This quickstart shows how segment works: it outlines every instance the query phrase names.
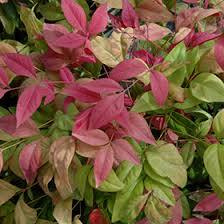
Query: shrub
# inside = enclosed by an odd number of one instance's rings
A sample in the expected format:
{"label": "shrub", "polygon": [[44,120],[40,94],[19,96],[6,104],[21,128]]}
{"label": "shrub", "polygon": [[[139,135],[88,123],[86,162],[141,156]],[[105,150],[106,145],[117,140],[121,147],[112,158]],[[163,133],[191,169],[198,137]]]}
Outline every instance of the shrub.
{"label": "shrub", "polygon": [[89,223],[94,224],[122,223],[127,224],[182,224],[218,224],[223,222],[224,173],[224,113],[222,108],[224,101],[224,86],[223,79],[224,59],[223,14],[224,3],[214,0],[210,1],[186,0],[184,2],[171,0],[122,0],[89,1],[79,0],[54,0],[47,2],[42,1],[33,6],[31,2],[3,2],[0,6],[0,19],[4,28],[0,48],[0,96],[1,100],[0,115],[0,169],[1,173],[0,186],[0,223],[31,224],[46,224],[50,223],[69,224]]}

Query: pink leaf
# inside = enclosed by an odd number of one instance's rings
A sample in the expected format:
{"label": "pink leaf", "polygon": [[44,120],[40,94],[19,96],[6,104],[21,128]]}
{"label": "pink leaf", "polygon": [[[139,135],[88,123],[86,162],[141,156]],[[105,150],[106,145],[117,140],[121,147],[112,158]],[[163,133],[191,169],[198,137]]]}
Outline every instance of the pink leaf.
{"label": "pink leaf", "polygon": [[199,0],[184,0],[184,2],[191,4],[199,3]]}
{"label": "pink leaf", "polygon": [[220,37],[215,45],[214,50],[216,60],[220,67],[224,70],[224,36]]}
{"label": "pink leaf", "polygon": [[122,92],[121,94],[117,94],[109,96],[104,97],[101,101],[98,102],[92,110],[90,117],[90,121],[89,128],[98,128],[102,127],[112,121],[117,116],[121,113],[124,107],[124,95]]}
{"label": "pink leaf", "polygon": [[52,102],[55,98],[55,96],[54,85],[47,80],[43,80],[40,84],[39,89],[39,91],[42,97],[45,97],[44,104],[45,105],[46,105]]}
{"label": "pink leaf", "polygon": [[74,77],[71,71],[66,67],[62,68],[61,68],[59,73],[60,75],[60,79],[66,83],[74,82]]}
{"label": "pink leaf", "polygon": [[112,169],[114,158],[113,151],[110,145],[108,143],[108,145],[101,147],[101,149],[97,152],[96,157],[94,163],[94,174],[96,182],[96,187],[99,187],[101,183],[105,180],[111,171]]}
{"label": "pink leaf", "polygon": [[92,110],[92,108],[89,108],[79,114],[76,118],[75,125],[73,128],[73,132],[77,132],[81,130],[88,130],[89,126],[89,121]]}
{"label": "pink leaf", "polygon": [[184,0],[184,2],[191,4],[199,3],[199,0]]}
{"label": "pink leaf", "polygon": [[0,99],[4,97],[4,95],[10,90],[8,89],[4,89],[0,88]]}
{"label": "pink leaf", "polygon": [[118,64],[110,73],[110,78],[116,81],[119,81],[129,79],[137,76],[142,73],[147,71],[148,67],[140,60],[136,58],[134,59],[125,60]]}
{"label": "pink leaf", "polygon": [[190,45],[191,47],[195,47],[204,43],[211,40],[215,39],[221,35],[221,34],[210,33],[202,32],[197,32],[199,33],[195,33],[191,39]]}
{"label": "pink leaf", "polygon": [[146,218],[145,218],[141,220],[136,223],[137,224],[150,224],[149,220]]}
{"label": "pink leaf", "polygon": [[42,63],[43,63],[45,68],[52,71],[57,71],[66,66],[70,63],[70,60],[63,55],[61,54],[59,54],[50,49],[48,49],[48,51],[41,57]]}
{"label": "pink leaf", "polygon": [[77,132],[78,131],[73,131],[72,135],[76,138],[85,143],[89,145],[95,146],[99,146],[106,145],[109,141],[109,139],[107,135],[102,130],[98,129],[93,129],[91,130],[81,130]]}
{"label": "pink leaf", "polygon": [[139,141],[143,141],[149,144],[155,144],[155,140],[148,125],[146,121],[140,114],[132,112],[130,112],[129,115],[129,120],[128,124],[126,123],[122,123],[118,121],[120,125],[124,128],[125,128],[126,132],[127,135],[132,137]]}
{"label": "pink leaf", "polygon": [[114,156],[115,160],[119,162],[119,163],[125,160],[130,161],[137,165],[141,162],[140,161],[135,151],[132,146],[126,140],[122,139],[117,139],[112,142],[112,148],[114,152]]}
{"label": "pink leaf", "polygon": [[125,26],[127,27],[138,28],[139,26],[139,18],[136,13],[132,6],[129,2],[128,0],[123,0],[122,3],[123,3],[122,6],[122,20]]}
{"label": "pink leaf", "polygon": [[38,170],[41,164],[41,148],[39,140],[34,142],[32,142],[32,143],[25,146],[20,153],[19,158],[19,164],[22,171],[24,175],[27,182],[27,183],[32,184],[35,179],[37,174],[37,170]]}
{"label": "pink leaf", "polygon": [[35,70],[34,66],[30,57],[23,55],[15,53],[8,53],[3,56],[4,63],[5,62],[9,69],[17,75],[29,77],[33,78],[37,75],[35,75]]}
{"label": "pink leaf", "polygon": [[100,94],[104,94],[115,93],[123,90],[123,88],[118,83],[111,79],[107,78],[101,78],[103,79],[99,79],[85,83],[83,86],[90,91],[95,92]]}
{"label": "pink leaf", "polygon": [[156,129],[161,130],[165,129],[167,126],[166,121],[164,116],[154,116],[151,118],[151,122]]}
{"label": "pink leaf", "polygon": [[108,4],[102,4],[95,12],[92,17],[92,19],[89,24],[88,31],[91,36],[92,36],[104,31],[106,27],[108,22],[107,5]]}
{"label": "pink leaf", "polygon": [[218,198],[215,193],[213,193],[207,196],[198,203],[194,209],[194,211],[207,212],[212,212],[220,208],[224,203],[224,201]]}
{"label": "pink leaf", "polygon": [[44,24],[43,29],[43,36],[47,43],[50,48],[56,52],[60,54],[64,52],[63,51],[61,48],[55,46],[55,41],[59,38],[66,34],[68,34],[68,31],[63,25],[59,24]]}
{"label": "pink leaf", "polygon": [[0,67],[0,83],[4,86],[2,87],[7,87],[9,83],[9,79],[7,75],[4,70]]}
{"label": "pink leaf", "polygon": [[157,102],[159,106],[163,106],[166,101],[166,100],[168,96],[169,87],[169,83],[166,77],[162,74],[154,70],[152,71],[151,72],[151,76],[150,76],[152,92],[154,97],[155,97],[156,101]]}
{"label": "pink leaf", "polygon": [[182,207],[181,200],[178,200],[175,205],[176,206],[172,207],[172,219],[167,223],[170,224],[181,224],[182,222]]}
{"label": "pink leaf", "polygon": [[3,154],[1,149],[0,152],[0,174],[2,170],[4,165]]}
{"label": "pink leaf", "polygon": [[78,30],[79,31],[83,31],[81,32],[86,33],[87,22],[85,13],[82,7],[77,3],[71,0],[62,0],[61,2],[61,6],[65,17],[69,23],[73,26],[73,28]]}
{"label": "pink leaf", "polygon": [[77,33],[69,33],[67,34],[66,34],[62,36],[55,40],[54,45],[59,47],[70,48],[68,49],[73,48],[77,48],[83,45],[84,45],[85,41],[86,41],[86,37],[83,36]]}
{"label": "pink leaf", "polygon": [[140,26],[142,27],[139,28],[141,29],[135,30],[135,37],[138,39],[144,40],[155,41],[160,40],[166,36],[170,33],[172,32],[167,28],[154,23],[148,23],[150,24]]}
{"label": "pink leaf", "polygon": [[17,127],[18,127],[31,117],[33,113],[37,110],[40,105],[42,100],[42,96],[40,91],[40,87],[37,85],[32,85],[30,86],[25,88],[21,95],[19,97],[16,110]]}
{"label": "pink leaf", "polygon": [[190,218],[192,219],[188,219],[186,222],[186,224],[212,224],[212,221],[206,218]]}
{"label": "pink leaf", "polygon": [[35,122],[30,119],[29,119],[17,128],[16,127],[16,116],[14,115],[8,115],[0,117],[0,129],[8,134],[14,136],[12,137],[16,137],[23,138],[28,137],[39,134],[39,130],[36,125]]}
{"label": "pink leaf", "polygon": [[93,103],[97,102],[101,99],[100,95],[85,88],[83,85],[75,83],[72,83],[64,88],[64,94],[71,96],[80,101],[86,103]]}

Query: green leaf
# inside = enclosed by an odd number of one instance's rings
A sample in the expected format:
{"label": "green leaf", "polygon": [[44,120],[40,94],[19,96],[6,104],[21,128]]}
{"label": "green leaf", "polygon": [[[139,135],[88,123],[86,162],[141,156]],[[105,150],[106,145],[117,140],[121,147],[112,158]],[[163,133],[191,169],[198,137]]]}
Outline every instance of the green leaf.
{"label": "green leaf", "polygon": [[10,201],[8,201],[1,206],[0,207],[0,217],[3,217],[8,215],[14,211],[15,207],[15,205]]}
{"label": "green leaf", "polygon": [[191,141],[187,142],[180,150],[180,153],[183,159],[184,163],[188,169],[189,166],[190,167],[193,162],[195,155],[195,144],[192,142]]}
{"label": "green leaf", "polygon": [[15,30],[15,26],[16,28],[14,21],[7,17],[7,16],[1,7],[1,4],[0,6],[0,20],[6,32],[6,33],[11,34],[13,34]]}
{"label": "green leaf", "polygon": [[97,188],[96,187],[94,175],[93,170],[92,170],[89,175],[88,178],[89,184],[94,188],[100,191],[107,192],[116,192],[122,190],[124,187],[124,185],[117,176],[115,172],[112,170],[108,177],[107,177],[105,181],[103,181],[101,185]]}
{"label": "green leaf", "polygon": [[210,183],[214,191],[220,199],[224,200],[224,191],[216,184],[214,180],[210,177],[209,180],[210,178]]}
{"label": "green leaf", "polygon": [[49,3],[45,3],[47,4],[40,4],[37,10],[45,19],[51,21],[55,21],[60,20],[64,18],[64,16],[61,10],[61,8],[59,4]]}
{"label": "green leaf", "polygon": [[86,187],[87,179],[89,174],[91,170],[91,166],[90,165],[87,165],[83,166],[77,169],[75,175],[74,180],[77,187],[77,189],[82,199],[84,198],[84,195]]}
{"label": "green leaf", "polygon": [[72,199],[70,198],[63,201],[59,201],[61,202],[57,203],[54,209],[53,214],[54,218],[57,220],[58,224],[72,224]]}
{"label": "green leaf", "polygon": [[210,176],[218,187],[224,192],[224,145],[218,144],[213,144],[208,147],[204,154],[204,161],[205,167]]}
{"label": "green leaf", "polygon": [[162,201],[153,196],[151,196],[148,200],[146,206],[144,210],[147,218],[149,219],[151,224],[166,224],[171,218],[172,212],[171,207],[168,208]]}
{"label": "green leaf", "polygon": [[15,220],[16,224],[35,224],[37,220],[37,214],[36,210],[30,207],[24,202],[23,195],[22,195],[18,201],[16,205],[15,212]]}
{"label": "green leaf", "polygon": [[212,128],[213,126],[213,129],[215,133],[216,137],[220,138],[224,138],[224,109],[223,109],[219,111],[214,118]]}
{"label": "green leaf", "polygon": [[170,9],[174,6],[175,0],[163,0],[163,2],[166,6],[169,10]]}
{"label": "green leaf", "polygon": [[149,191],[152,192],[153,195],[169,205],[174,206],[176,201],[174,195],[172,191],[172,188],[166,186],[148,177],[146,177],[144,181],[145,188]]}
{"label": "green leaf", "polygon": [[21,190],[17,187],[1,179],[0,180],[0,206],[2,205],[15,195],[16,193],[20,191]]}
{"label": "green leaf", "polygon": [[171,144],[163,144],[158,146],[150,147],[148,151],[147,149],[146,156],[147,160],[149,164],[155,172],[159,175],[163,177],[167,177],[175,184],[181,187],[185,187],[187,180],[187,174],[185,166],[182,158],[175,146]]}
{"label": "green leaf", "polygon": [[191,216],[191,211],[189,203],[187,197],[182,193],[180,198],[181,200],[182,207],[183,217],[185,219],[189,219]]}
{"label": "green leaf", "polygon": [[183,109],[183,110],[191,108],[201,103],[202,101],[194,97],[189,89],[185,89],[185,92],[186,98],[183,103],[176,103],[175,102],[174,107],[178,109]]}
{"label": "green leaf", "polygon": [[[181,85],[183,82],[187,74],[186,65],[185,66],[186,60],[186,47],[184,43],[182,42],[181,42],[174,48],[173,48],[165,58],[164,60],[171,63],[168,70],[162,72],[167,76],[170,76],[168,77],[170,81],[178,85]],[[172,69],[172,73],[170,75],[170,68]],[[179,65],[180,63],[180,67]]]}
{"label": "green leaf", "polygon": [[193,72],[195,68],[195,67],[199,61],[200,59],[200,55],[199,48],[198,46],[196,47],[191,50],[187,52],[186,59],[187,63],[186,67],[188,76],[190,76]]}
{"label": "green leaf", "polygon": [[213,122],[213,118],[212,117],[208,119],[208,120],[200,122],[198,125],[198,127],[196,131],[198,136],[203,137],[207,135],[211,129],[211,127]]}
{"label": "green leaf", "polygon": [[216,75],[209,73],[202,73],[199,75],[191,82],[190,87],[191,92],[193,96],[202,101],[210,103],[211,102],[224,102],[224,84],[221,79],[219,79]]}
{"label": "green leaf", "polygon": [[[139,177],[141,173],[142,169],[142,167],[141,166],[137,166],[129,165],[131,163],[129,162],[124,161],[119,167],[117,171],[117,176],[122,178],[121,179],[124,183],[124,188],[119,192],[116,195],[112,216],[112,222],[115,222],[121,220],[124,215],[124,211],[126,210],[126,206],[130,198],[133,197],[140,195],[143,193],[143,186],[142,189],[140,184],[139,186]],[[133,218],[129,216],[130,221]],[[136,191],[136,186],[138,189],[137,193]],[[127,215],[126,218],[128,217]]]}
{"label": "green leaf", "polygon": [[180,135],[195,135],[195,132],[197,128],[197,125],[192,121],[179,113],[173,111],[167,119],[168,125],[172,130],[177,132]]}
{"label": "green leaf", "polygon": [[87,206],[92,207],[93,207],[93,201],[94,197],[93,193],[93,189],[90,185],[88,181],[86,184],[86,186],[84,196],[85,202]]}
{"label": "green leaf", "polygon": [[147,92],[145,93],[138,99],[136,101],[133,107],[132,107],[131,111],[136,112],[145,112],[152,111],[160,109],[160,108],[156,102],[151,92]]}
{"label": "green leaf", "polygon": [[62,114],[57,120],[57,126],[60,130],[67,131],[71,131],[74,123],[73,117],[72,119],[69,115]]}
{"label": "green leaf", "polygon": [[163,177],[157,174],[152,168],[147,161],[144,164],[144,170],[148,177],[151,177],[149,178],[167,187],[172,188],[174,187],[174,185],[169,178],[165,177]]}
{"label": "green leaf", "polygon": [[36,40],[36,36],[42,32],[42,27],[43,25],[41,21],[37,19],[35,14],[34,13],[31,9],[21,6],[20,9],[20,18],[24,24],[27,32],[28,36],[30,42],[35,42]]}

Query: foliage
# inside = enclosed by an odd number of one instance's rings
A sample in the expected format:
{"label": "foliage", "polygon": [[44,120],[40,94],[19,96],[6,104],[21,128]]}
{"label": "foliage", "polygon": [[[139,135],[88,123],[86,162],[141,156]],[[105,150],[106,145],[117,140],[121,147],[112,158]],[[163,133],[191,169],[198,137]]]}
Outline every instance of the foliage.
{"label": "foliage", "polygon": [[0,224],[79,224],[83,223],[96,224],[182,224],[216,224],[224,222],[224,140],[224,88],[223,77],[224,71],[223,2],[214,0],[207,1],[191,0],[180,1],[144,0],[102,0],[88,1],[84,0],[14,1],[0,0],[1,39],[0,44],[0,180]]}

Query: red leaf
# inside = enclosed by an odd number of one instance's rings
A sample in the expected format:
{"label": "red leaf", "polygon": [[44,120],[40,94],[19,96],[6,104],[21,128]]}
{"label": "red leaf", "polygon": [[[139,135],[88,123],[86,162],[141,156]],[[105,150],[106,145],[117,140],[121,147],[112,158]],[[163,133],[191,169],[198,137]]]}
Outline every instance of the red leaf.
{"label": "red leaf", "polygon": [[90,91],[95,92],[100,94],[104,94],[115,93],[119,91],[122,91],[123,89],[118,83],[111,79],[107,78],[101,78],[103,79],[99,79],[85,83],[83,86]]}
{"label": "red leaf", "polygon": [[73,26],[73,28],[78,30],[79,31],[83,31],[81,32],[86,33],[87,22],[85,13],[82,7],[77,3],[71,0],[62,0],[61,2],[61,6],[65,17],[69,23]]}
{"label": "red leaf", "polygon": [[8,53],[3,56],[4,63],[5,62],[9,69],[17,75],[29,77],[33,78],[37,75],[35,75],[35,70],[34,66],[30,57],[23,55],[15,53]]}
{"label": "red leaf", "polygon": [[77,48],[83,45],[84,45],[85,41],[86,41],[86,37],[83,36],[77,33],[69,33],[67,34],[66,34],[62,36],[55,40],[54,45],[59,47],[70,48],[68,49],[73,48]]}
{"label": "red leaf", "polygon": [[166,100],[168,96],[169,87],[169,83],[166,77],[162,74],[154,70],[152,71],[151,72],[151,76],[150,76],[152,92],[154,97],[155,97],[156,101],[157,102],[159,106],[163,106],[166,101]]}
{"label": "red leaf", "polygon": [[216,60],[220,67],[224,70],[224,36],[220,37],[215,45],[214,50]]}
{"label": "red leaf", "polygon": [[19,158],[19,164],[22,171],[24,175],[27,182],[27,183],[32,184],[35,179],[37,174],[37,170],[38,170],[41,164],[41,148],[39,140],[34,142],[32,142],[32,143],[25,146],[20,153]]}
{"label": "red leaf", "polygon": [[85,88],[83,85],[75,83],[72,83],[64,88],[64,94],[71,96],[80,101],[86,103],[93,103],[97,102],[101,99],[100,95]]}
{"label": "red leaf", "polygon": [[82,130],[78,131],[78,132],[73,130],[73,131],[72,135],[76,138],[85,143],[94,146],[100,146],[105,145],[109,142],[109,138],[108,137],[102,130],[97,129],[93,129],[91,130]]}
{"label": "red leaf", "polygon": [[141,162],[140,161],[135,151],[132,146],[126,140],[122,139],[117,139],[112,142],[112,148],[114,152],[114,157],[116,161],[120,163],[121,162],[124,160],[130,161],[137,165]]}
{"label": "red leaf", "polygon": [[98,128],[102,127],[112,121],[117,116],[121,113],[124,107],[124,95],[122,92],[121,94],[117,94],[109,96],[104,97],[103,99],[96,104],[92,110],[90,117],[90,121],[89,128]]}
{"label": "red leaf", "polygon": [[4,95],[10,90],[8,89],[4,89],[0,88],[0,99],[4,97]]}
{"label": "red leaf", "polygon": [[3,154],[1,149],[0,152],[0,174],[2,170],[4,165]]}
{"label": "red leaf", "polygon": [[187,219],[186,224],[212,224],[212,221],[206,218],[192,218],[188,220]]}
{"label": "red leaf", "polygon": [[89,24],[88,29],[89,34],[92,36],[104,31],[106,27],[108,22],[107,5],[108,4],[102,4],[95,12],[92,17],[92,19]]}
{"label": "red leaf", "polygon": [[116,81],[119,81],[129,79],[135,77],[140,74],[146,71],[147,71],[148,67],[140,60],[136,58],[134,59],[125,60],[118,64],[110,73],[110,78]]}
{"label": "red leaf", "polygon": [[155,144],[155,140],[148,125],[146,121],[140,114],[132,112],[129,112],[129,120],[128,124],[126,123],[121,123],[118,121],[121,126],[126,129],[126,133],[127,135],[132,137],[139,141],[143,141],[149,144]]}
{"label": "red leaf", "polygon": [[89,217],[89,220],[90,224],[109,224],[109,223],[106,218],[102,213],[100,210],[101,209],[94,209],[91,213]]}
{"label": "red leaf", "polygon": [[122,20],[125,26],[127,27],[138,28],[139,26],[139,18],[136,13],[132,6],[129,2],[128,0],[123,0],[122,3]]}
{"label": "red leaf", "polygon": [[165,129],[167,126],[166,121],[164,116],[154,116],[151,118],[151,122],[156,129],[161,130]]}
{"label": "red leaf", "polygon": [[194,211],[205,212],[212,212],[220,208],[224,203],[224,201],[218,198],[215,193],[213,193],[207,196],[198,203],[194,209]]}
{"label": "red leaf", "polygon": [[62,68],[61,68],[59,73],[60,75],[60,79],[66,83],[74,82],[74,77],[71,71],[66,67]]}
{"label": "red leaf", "polygon": [[113,151],[110,145],[109,144],[105,146],[100,147],[102,148],[97,152],[94,163],[94,174],[96,182],[96,187],[99,187],[101,183],[105,180],[111,171],[112,169],[114,158]]}
{"label": "red leaf", "polygon": [[17,127],[18,127],[31,117],[33,113],[37,110],[41,103],[42,97],[41,93],[40,92],[40,87],[36,85],[31,85],[33,86],[26,87],[22,93],[19,97],[16,110]]}
{"label": "red leaf", "polygon": [[9,83],[9,79],[7,75],[4,70],[0,67],[0,83],[4,86],[2,87],[7,87]]}

